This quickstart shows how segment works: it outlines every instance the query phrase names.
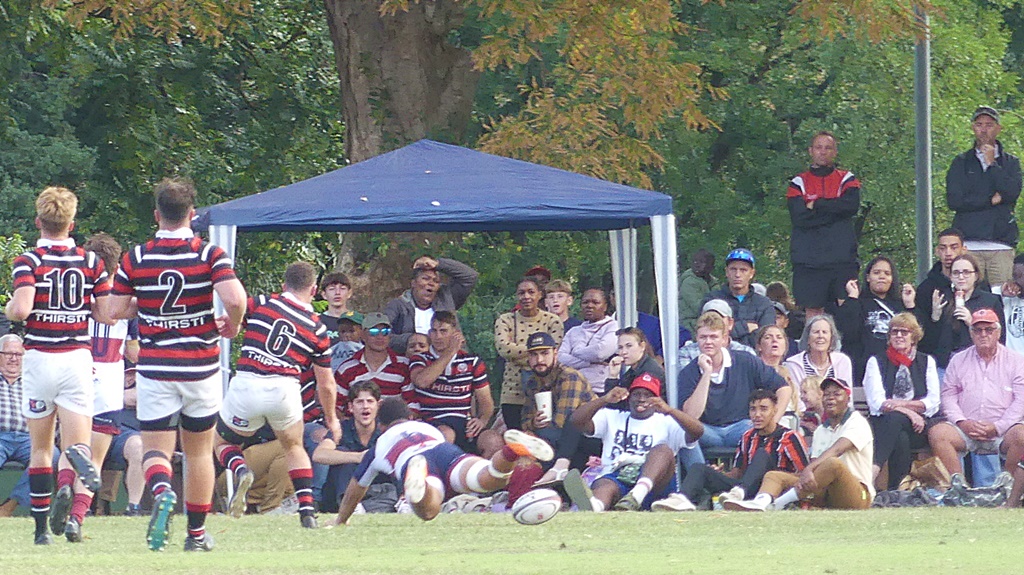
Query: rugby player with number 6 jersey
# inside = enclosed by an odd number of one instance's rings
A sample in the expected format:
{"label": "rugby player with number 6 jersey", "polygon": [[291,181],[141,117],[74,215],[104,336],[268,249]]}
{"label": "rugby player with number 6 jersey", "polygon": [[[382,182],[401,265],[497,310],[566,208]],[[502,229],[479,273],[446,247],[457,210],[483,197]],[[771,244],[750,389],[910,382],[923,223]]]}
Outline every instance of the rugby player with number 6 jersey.
{"label": "rugby player with number 6 jersey", "polygon": [[[16,258],[13,265],[14,294],[4,310],[11,321],[26,322],[22,412],[28,423],[31,451],[28,473],[31,498],[31,514],[35,521],[35,544],[50,544],[52,539],[46,530],[47,515],[54,535],[64,535],[74,492],[97,491],[101,479],[91,460],[90,442],[93,405],[92,361],[88,325],[90,314],[98,321],[109,322],[109,287],[103,263],[97,255],[77,246],[70,236],[77,209],[77,196],[66,188],[48,187],[40,193],[36,202],[36,225],[42,232],[36,248]],[[53,490],[52,460],[56,422],[59,418],[63,452],[58,464],[57,493],[51,510],[51,494]]]}
{"label": "rugby player with number 6 jersey", "polygon": [[[185,485],[188,532],[185,542],[185,551],[207,551],[213,548],[213,540],[205,531],[205,519],[211,508],[214,479],[213,445],[215,425],[223,394],[219,357],[218,337],[232,338],[237,335],[246,309],[246,292],[234,273],[232,261],[222,249],[201,240],[191,230],[196,190],[188,181],[167,178],[156,185],[154,216],[159,227],[155,238],[126,252],[115,279],[112,300],[115,318],[139,317],[140,351],[137,372],[138,414],[145,453],[143,465],[148,485],[154,496],[153,512],[146,537],[151,550],[163,550],[169,534],[170,518],[178,497],[171,488],[171,460],[180,426],[182,447],[186,458]],[[213,300],[215,291],[227,312],[219,317],[214,317]]]}
{"label": "rugby player with number 6 jersey", "polygon": [[306,528],[317,528],[312,489],[313,473],[309,457],[303,446],[303,408],[300,391],[299,374],[311,368],[317,381],[317,392],[324,411],[325,424],[336,442],[341,440],[341,427],[335,411],[336,386],[330,367],[330,341],[325,327],[310,304],[316,293],[316,269],[308,263],[296,262],[286,268],[282,294],[251,298],[248,304],[247,325],[235,376],[231,381],[221,409],[215,453],[222,465],[234,475],[237,487],[229,505],[229,513],[237,518],[245,512],[247,491],[256,478],[245,462],[242,450],[250,445],[256,432],[268,423],[285,450],[291,480],[298,500],[301,525]]}

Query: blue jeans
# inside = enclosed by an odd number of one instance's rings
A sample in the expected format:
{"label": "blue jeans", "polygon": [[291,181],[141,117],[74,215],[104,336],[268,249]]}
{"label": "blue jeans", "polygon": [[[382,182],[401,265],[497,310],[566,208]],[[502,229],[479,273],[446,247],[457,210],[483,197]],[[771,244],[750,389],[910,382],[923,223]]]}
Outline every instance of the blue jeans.
{"label": "blue jeans", "polygon": [[29,434],[25,432],[4,431],[0,433],[0,467],[8,461],[15,461],[24,464],[26,468],[11,492],[10,498],[15,500],[19,506],[30,508],[30,495],[27,468],[30,460],[31,448]]}
{"label": "blue jeans", "polygon": [[700,438],[699,442],[702,447],[725,447],[734,448],[738,446],[744,433],[752,427],[752,425],[749,419],[744,419],[725,426],[720,426],[704,425],[704,433]]}

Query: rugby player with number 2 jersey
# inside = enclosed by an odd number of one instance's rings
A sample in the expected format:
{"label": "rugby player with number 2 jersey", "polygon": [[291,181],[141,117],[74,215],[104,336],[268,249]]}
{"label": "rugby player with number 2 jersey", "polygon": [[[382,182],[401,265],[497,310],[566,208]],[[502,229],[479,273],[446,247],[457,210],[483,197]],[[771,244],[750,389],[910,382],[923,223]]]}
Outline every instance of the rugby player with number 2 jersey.
{"label": "rugby player with number 2 jersey", "polygon": [[[145,453],[143,463],[147,484],[154,495],[153,511],[146,537],[151,550],[164,550],[169,533],[170,519],[178,497],[171,488],[171,463],[179,428],[186,460],[185,485],[188,534],[185,540],[185,551],[210,551],[214,543],[205,530],[205,519],[210,510],[214,483],[214,462],[212,457],[214,430],[223,395],[218,337],[233,338],[238,333],[246,308],[246,292],[234,272],[231,259],[221,248],[204,242],[193,234],[189,223],[194,216],[195,188],[187,181],[167,178],[156,185],[154,215],[159,227],[154,239],[125,253],[115,280],[112,301],[115,317],[128,318],[138,313],[140,336],[140,351],[137,372],[138,415]],[[214,318],[213,293],[218,295],[227,313]]]}

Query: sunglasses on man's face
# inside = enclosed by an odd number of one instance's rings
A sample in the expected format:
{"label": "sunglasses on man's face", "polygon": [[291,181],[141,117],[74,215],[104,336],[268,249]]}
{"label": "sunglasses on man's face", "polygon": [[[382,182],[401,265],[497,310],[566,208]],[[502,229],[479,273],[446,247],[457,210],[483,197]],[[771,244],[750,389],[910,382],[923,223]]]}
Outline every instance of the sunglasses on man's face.
{"label": "sunglasses on man's face", "polygon": [[380,328],[376,327],[366,329],[367,334],[371,336],[386,336],[391,334],[392,328],[390,327],[382,327]]}

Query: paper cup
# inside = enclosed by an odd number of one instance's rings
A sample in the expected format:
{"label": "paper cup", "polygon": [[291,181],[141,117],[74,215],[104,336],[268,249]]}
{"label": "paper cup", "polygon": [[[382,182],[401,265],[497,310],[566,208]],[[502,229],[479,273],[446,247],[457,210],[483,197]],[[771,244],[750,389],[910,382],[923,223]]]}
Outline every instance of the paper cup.
{"label": "paper cup", "polygon": [[552,396],[552,391],[535,392],[535,398],[536,406],[539,412],[544,413],[549,421],[552,417],[553,413]]}

